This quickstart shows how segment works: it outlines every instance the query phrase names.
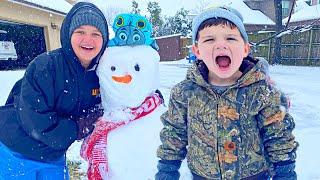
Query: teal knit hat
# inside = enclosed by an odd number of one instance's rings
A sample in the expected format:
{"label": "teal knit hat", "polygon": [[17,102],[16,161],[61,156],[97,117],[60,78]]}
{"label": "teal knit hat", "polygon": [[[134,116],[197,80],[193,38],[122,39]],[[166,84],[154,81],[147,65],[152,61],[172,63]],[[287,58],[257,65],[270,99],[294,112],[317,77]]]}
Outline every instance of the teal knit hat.
{"label": "teal knit hat", "polygon": [[217,7],[206,10],[201,13],[193,20],[192,29],[192,37],[193,43],[195,43],[197,34],[198,33],[198,29],[201,24],[202,23],[206,20],[213,18],[223,18],[231,22],[236,25],[241,35],[245,42],[248,42],[248,36],[243,23],[243,18],[241,14],[236,10],[230,7],[224,6],[220,7]]}

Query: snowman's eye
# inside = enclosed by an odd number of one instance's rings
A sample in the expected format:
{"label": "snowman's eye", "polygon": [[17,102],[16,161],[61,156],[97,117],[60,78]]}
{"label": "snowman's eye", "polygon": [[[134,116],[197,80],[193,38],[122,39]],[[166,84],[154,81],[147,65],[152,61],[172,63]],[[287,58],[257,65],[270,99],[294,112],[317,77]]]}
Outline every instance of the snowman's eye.
{"label": "snowman's eye", "polygon": [[111,66],[111,71],[115,71],[116,69],[116,67],[115,66]]}
{"label": "snowman's eye", "polygon": [[140,68],[138,64],[137,63],[134,67],[136,71],[140,71]]}

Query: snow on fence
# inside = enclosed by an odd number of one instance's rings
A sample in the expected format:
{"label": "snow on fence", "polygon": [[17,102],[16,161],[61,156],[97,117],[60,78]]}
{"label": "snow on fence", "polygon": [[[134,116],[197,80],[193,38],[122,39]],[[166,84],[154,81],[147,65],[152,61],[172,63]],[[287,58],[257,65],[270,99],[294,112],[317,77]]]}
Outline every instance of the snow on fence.
{"label": "snow on fence", "polygon": [[[309,29],[303,30],[302,28],[300,32],[292,31],[283,35],[282,38],[281,54],[282,56],[280,63],[286,65],[291,65],[314,66],[320,66],[320,26]],[[274,60],[274,47],[275,39],[273,38],[260,44],[253,52],[254,56],[265,57],[272,64]],[[249,36],[250,42],[257,42],[270,36],[275,32],[267,31],[269,32],[250,33]]]}

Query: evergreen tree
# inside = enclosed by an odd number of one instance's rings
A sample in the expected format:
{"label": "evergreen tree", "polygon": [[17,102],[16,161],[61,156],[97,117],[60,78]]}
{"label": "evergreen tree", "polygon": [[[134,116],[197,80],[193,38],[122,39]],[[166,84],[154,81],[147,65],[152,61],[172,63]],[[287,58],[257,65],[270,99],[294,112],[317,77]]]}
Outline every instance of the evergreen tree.
{"label": "evergreen tree", "polygon": [[165,18],[165,22],[162,29],[161,33],[162,35],[181,34],[184,36],[188,35],[191,31],[191,25],[192,27],[191,21],[188,20],[187,16],[189,12],[190,11],[183,9],[185,8],[181,8],[173,17],[169,17]]}
{"label": "evergreen tree", "polygon": [[188,16],[189,11],[184,9],[185,8],[181,8],[175,15],[174,18],[174,22],[173,22],[175,33],[180,33],[184,36],[186,36],[187,35],[189,30],[191,30],[191,23],[187,18],[187,14]]}
{"label": "evergreen tree", "polygon": [[161,17],[161,11],[162,11],[161,7],[160,7],[158,2],[154,1],[153,2],[149,1],[147,5],[147,9],[150,14],[149,22],[150,21],[152,23],[154,32],[153,33],[154,36],[158,36],[161,35],[160,32],[159,32],[162,27],[163,23],[163,21]]}
{"label": "evergreen tree", "polygon": [[132,2],[132,9],[131,13],[138,14],[140,14],[140,10],[138,6],[138,3],[134,0]]}
{"label": "evergreen tree", "polygon": [[159,32],[162,36],[166,35],[170,35],[174,34],[174,30],[172,28],[173,21],[173,17],[165,17],[164,19],[164,23],[162,27],[160,32]]}

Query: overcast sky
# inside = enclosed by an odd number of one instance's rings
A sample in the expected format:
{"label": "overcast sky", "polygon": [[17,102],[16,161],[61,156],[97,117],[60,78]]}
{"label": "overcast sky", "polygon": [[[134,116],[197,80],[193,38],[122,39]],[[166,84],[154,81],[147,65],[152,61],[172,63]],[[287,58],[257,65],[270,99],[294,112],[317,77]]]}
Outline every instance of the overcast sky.
{"label": "overcast sky", "polygon": [[[164,15],[170,16],[174,15],[179,9],[184,8],[188,10],[194,9],[195,8],[201,4],[201,2],[205,2],[205,0],[157,0],[162,10],[162,16],[166,16]],[[114,7],[127,8],[125,9],[131,10],[132,0],[111,0],[107,1],[99,0],[94,0],[105,6]],[[146,14],[147,10],[147,3],[150,1],[155,1],[153,0],[136,0],[139,6],[139,8],[142,12],[142,14]]]}

